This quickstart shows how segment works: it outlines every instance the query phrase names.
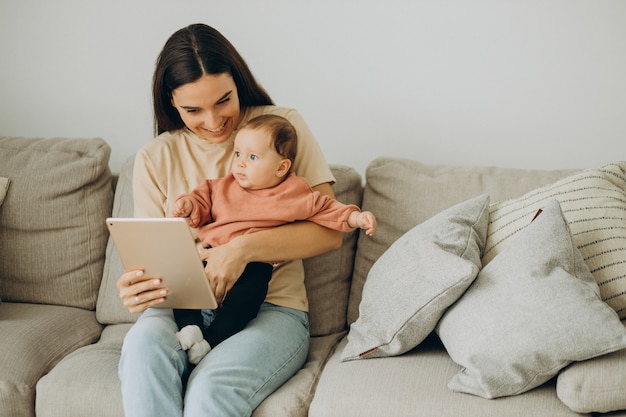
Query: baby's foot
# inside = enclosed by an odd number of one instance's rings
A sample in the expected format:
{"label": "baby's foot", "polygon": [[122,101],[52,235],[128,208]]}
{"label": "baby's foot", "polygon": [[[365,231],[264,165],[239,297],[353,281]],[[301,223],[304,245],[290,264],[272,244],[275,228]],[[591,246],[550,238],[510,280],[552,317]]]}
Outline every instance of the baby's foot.
{"label": "baby's foot", "polygon": [[195,343],[199,342],[204,339],[201,329],[196,325],[188,325],[184,327],[179,331],[175,334],[180,343],[183,350],[187,350],[191,348]]}
{"label": "baby's foot", "polygon": [[189,361],[192,363],[197,365],[206,355],[210,352],[211,348],[210,344],[204,339],[200,341],[195,343],[191,346],[187,352]]}
{"label": "baby's foot", "polygon": [[198,364],[211,349],[210,345],[204,338],[201,329],[196,325],[187,325],[178,332],[177,331],[176,336],[183,350],[187,351],[189,361],[194,364]]}

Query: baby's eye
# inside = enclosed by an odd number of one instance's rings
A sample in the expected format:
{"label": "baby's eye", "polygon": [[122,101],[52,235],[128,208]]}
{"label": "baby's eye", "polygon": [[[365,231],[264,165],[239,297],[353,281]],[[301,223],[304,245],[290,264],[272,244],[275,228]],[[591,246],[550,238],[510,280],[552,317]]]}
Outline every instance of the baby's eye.
{"label": "baby's eye", "polygon": [[257,160],[258,158],[258,156],[253,154],[251,156],[250,154],[250,159],[253,160]]}
{"label": "baby's eye", "polygon": [[234,154],[236,158],[239,158],[240,157],[240,153],[239,151],[235,151]]}

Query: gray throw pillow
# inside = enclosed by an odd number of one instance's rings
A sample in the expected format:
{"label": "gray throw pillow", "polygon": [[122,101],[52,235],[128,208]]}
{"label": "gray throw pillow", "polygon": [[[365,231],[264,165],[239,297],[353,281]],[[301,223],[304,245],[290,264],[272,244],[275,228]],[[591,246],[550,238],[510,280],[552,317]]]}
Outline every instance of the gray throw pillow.
{"label": "gray throw pillow", "polygon": [[449,383],[449,389],[488,398],[493,398],[523,393],[546,382],[572,361],[582,361],[621,349],[626,347],[626,331],[614,310],[601,300],[598,285],[574,242],[558,201],[551,200],[536,219],[513,238],[507,247],[482,269],[475,281],[459,301],[449,308],[437,325],[437,331],[451,358],[463,368]]}
{"label": "gray throw pillow", "polygon": [[585,170],[562,179],[552,184],[537,188],[519,197],[494,203],[490,207],[490,220],[484,254],[482,261],[484,266],[506,247],[513,237],[526,226],[538,209],[552,199],[558,200],[576,245],[584,258],[599,287],[602,299],[616,311],[622,320],[626,318],[626,255],[626,162],[615,162],[596,169]]}
{"label": "gray throw pillow", "polygon": [[482,195],[456,205],[436,215],[405,233],[374,263],[368,275],[363,291],[359,317],[351,326],[347,344],[342,353],[342,361],[364,358],[384,357],[402,354],[415,347],[431,333],[440,317],[448,307],[458,299],[476,277],[481,266],[481,254],[486,238],[489,199],[488,195]]}

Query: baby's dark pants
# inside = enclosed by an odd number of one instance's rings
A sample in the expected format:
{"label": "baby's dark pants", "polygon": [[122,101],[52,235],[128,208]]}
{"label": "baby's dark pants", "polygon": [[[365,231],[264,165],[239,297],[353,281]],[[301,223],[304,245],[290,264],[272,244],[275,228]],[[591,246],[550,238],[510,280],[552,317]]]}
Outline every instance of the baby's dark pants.
{"label": "baby's dark pants", "polygon": [[205,328],[203,324],[202,311],[197,309],[174,309],[174,316],[179,329],[181,329],[187,325],[197,325],[202,329],[203,335],[212,348],[234,334],[242,330],[257,315],[261,305],[264,301],[268,291],[268,285],[272,275],[273,266],[267,263],[253,262],[248,264],[242,274],[224,299],[222,304],[215,312],[215,317],[210,325]]}

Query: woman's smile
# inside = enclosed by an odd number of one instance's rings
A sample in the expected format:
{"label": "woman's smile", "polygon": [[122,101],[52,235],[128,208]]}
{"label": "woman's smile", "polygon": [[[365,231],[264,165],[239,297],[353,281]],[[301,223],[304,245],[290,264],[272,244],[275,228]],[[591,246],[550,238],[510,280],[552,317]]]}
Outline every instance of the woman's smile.
{"label": "woman's smile", "polygon": [[214,134],[218,134],[222,133],[226,126],[227,122],[226,120],[219,128],[215,129],[205,129],[209,132]]}

